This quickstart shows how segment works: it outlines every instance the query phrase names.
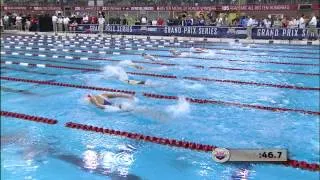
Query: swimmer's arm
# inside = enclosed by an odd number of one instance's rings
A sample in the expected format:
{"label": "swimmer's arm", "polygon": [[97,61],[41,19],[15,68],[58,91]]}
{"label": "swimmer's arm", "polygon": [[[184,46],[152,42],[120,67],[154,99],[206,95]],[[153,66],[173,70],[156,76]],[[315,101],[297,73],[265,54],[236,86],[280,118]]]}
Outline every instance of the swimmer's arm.
{"label": "swimmer's arm", "polygon": [[90,101],[98,107],[102,109],[103,109],[106,107],[102,105],[97,101],[95,97],[92,97],[91,96]]}
{"label": "swimmer's arm", "polygon": [[126,98],[133,98],[133,96],[132,95],[124,94],[119,94],[121,93],[116,94],[112,94],[104,93],[106,94],[101,94],[104,96],[110,98],[115,98],[119,97]]}
{"label": "swimmer's arm", "polygon": [[129,65],[137,69],[143,69],[143,67],[141,66],[139,66],[135,64],[133,64]]}

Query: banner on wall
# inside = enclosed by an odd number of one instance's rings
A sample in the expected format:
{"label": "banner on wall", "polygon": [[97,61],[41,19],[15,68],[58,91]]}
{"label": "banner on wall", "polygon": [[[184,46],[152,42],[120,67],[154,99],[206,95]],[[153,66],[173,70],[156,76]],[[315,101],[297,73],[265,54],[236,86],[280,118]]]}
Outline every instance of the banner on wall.
{"label": "banner on wall", "polygon": [[[231,11],[229,10],[236,11],[279,11],[294,10],[298,10],[298,4],[284,4],[272,5],[264,4],[266,5],[254,4],[252,5],[218,5],[196,6],[187,6],[189,5],[183,6],[101,6],[73,6],[71,10],[78,11],[217,11],[215,10],[224,11]],[[2,5],[1,10],[9,11],[20,10],[33,10],[37,11],[52,10],[61,10],[61,6],[20,6],[6,5]],[[320,9],[320,4],[312,4],[312,9],[315,10]]]}
{"label": "banner on wall", "polygon": [[[196,37],[219,38],[237,38],[242,39],[247,38],[247,32],[246,28],[215,27],[213,26],[138,26],[116,25],[105,25],[104,29],[104,33],[113,34],[139,35],[162,36],[187,36]],[[308,29],[289,29],[285,28],[281,29],[255,28],[252,31],[252,39],[281,39],[285,40],[296,39],[301,39],[309,37],[313,37],[316,35],[312,33],[309,35]],[[98,33],[98,25],[82,24],[78,25],[76,31],[80,33]],[[318,34],[320,34],[320,29],[318,29]]]}
{"label": "banner on wall", "polygon": [[[213,26],[174,26],[137,26],[115,25],[105,25],[104,29],[104,33],[117,34],[147,35],[172,36],[186,36],[199,37],[203,37],[232,38],[246,38],[246,29],[244,28],[213,27]],[[86,33],[98,33],[98,25],[80,24],[82,25],[78,25],[76,31]]]}
{"label": "banner on wall", "polygon": [[[313,33],[309,33],[309,30],[307,29],[300,29],[296,28],[292,29],[288,28],[281,28],[277,29],[269,28],[256,28],[252,29],[252,38],[255,39],[288,39],[286,40],[295,39],[301,39],[309,37],[315,37],[315,34]],[[319,35],[320,32],[320,29],[317,29]]]}

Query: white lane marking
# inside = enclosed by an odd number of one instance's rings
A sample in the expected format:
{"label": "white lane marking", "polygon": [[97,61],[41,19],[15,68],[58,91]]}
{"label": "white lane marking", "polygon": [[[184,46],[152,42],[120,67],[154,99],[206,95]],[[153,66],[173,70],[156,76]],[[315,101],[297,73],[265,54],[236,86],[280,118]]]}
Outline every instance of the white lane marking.
{"label": "white lane marking", "polygon": [[105,54],[107,53],[103,51],[99,51],[99,54]]}
{"label": "white lane marking", "polygon": [[16,52],[12,52],[12,55],[18,55],[20,54]]}
{"label": "white lane marking", "polygon": [[10,61],[5,61],[5,64],[12,64],[12,62]]}
{"label": "white lane marking", "polygon": [[46,49],[44,48],[39,48],[39,51],[44,51]]}
{"label": "white lane marking", "polygon": [[57,49],[50,49],[50,51],[57,51]]}
{"label": "white lane marking", "polygon": [[57,55],[53,55],[52,58],[58,58],[58,56]]}
{"label": "white lane marking", "polygon": [[114,55],[120,55],[120,52],[113,52]]}
{"label": "white lane marking", "polygon": [[26,47],[27,50],[31,50],[33,48],[29,47]]}
{"label": "white lane marking", "polygon": [[71,56],[65,56],[66,59],[73,59],[73,57]]}
{"label": "white lane marking", "polygon": [[41,68],[45,68],[47,66],[44,64],[36,64],[36,66]]}
{"label": "white lane marking", "polygon": [[94,53],[91,51],[87,51],[87,53]]}
{"label": "white lane marking", "polygon": [[75,52],[79,52],[78,53],[83,51],[79,50],[75,50]]}
{"label": "white lane marking", "polygon": [[80,60],[88,60],[88,57],[80,57]]}
{"label": "white lane marking", "polygon": [[31,56],[33,55],[29,53],[25,53],[25,56]]}
{"label": "white lane marking", "polygon": [[40,57],[46,57],[46,55],[42,54],[37,55]]}
{"label": "white lane marking", "polygon": [[138,48],[138,51],[144,51],[145,49]]}
{"label": "white lane marking", "polygon": [[28,66],[30,64],[26,63],[21,63],[23,62],[19,63],[21,66]]}
{"label": "white lane marking", "polygon": [[0,55],[1,54],[6,54],[6,52],[1,51]]}
{"label": "white lane marking", "polygon": [[70,50],[66,49],[61,50],[64,52],[68,52]]}

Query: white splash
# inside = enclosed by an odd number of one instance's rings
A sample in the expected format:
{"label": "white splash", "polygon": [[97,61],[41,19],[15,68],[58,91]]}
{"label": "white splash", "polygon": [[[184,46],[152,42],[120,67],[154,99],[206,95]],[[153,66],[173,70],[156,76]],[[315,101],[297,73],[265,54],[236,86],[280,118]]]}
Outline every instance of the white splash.
{"label": "white splash", "polygon": [[171,114],[175,117],[187,114],[190,112],[190,105],[186,100],[184,97],[180,97],[177,104],[173,105],[167,107],[166,111],[170,114]]}
{"label": "white splash", "polygon": [[131,66],[135,64],[130,60],[124,60],[120,62],[119,61],[119,66]]}
{"label": "white splash", "polygon": [[188,89],[196,90],[200,90],[203,89],[204,86],[202,84],[196,83],[192,83],[194,84],[189,84],[184,86]]}
{"label": "white splash", "polygon": [[106,78],[114,78],[118,79],[122,81],[128,80],[128,76],[124,69],[122,67],[114,66],[106,66],[105,68],[104,66],[103,72],[103,76]]}

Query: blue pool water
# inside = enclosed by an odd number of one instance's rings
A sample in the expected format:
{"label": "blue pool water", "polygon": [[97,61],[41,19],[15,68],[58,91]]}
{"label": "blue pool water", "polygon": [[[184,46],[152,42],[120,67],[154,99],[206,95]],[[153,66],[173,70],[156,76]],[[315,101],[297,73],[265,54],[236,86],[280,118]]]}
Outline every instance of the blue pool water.
{"label": "blue pool water", "polygon": [[[1,80],[1,110],[22,113],[56,119],[60,122],[54,126],[1,116],[1,172],[3,179],[161,179],[318,179],[319,173],[278,165],[257,163],[219,164],[212,160],[211,154],[121,138],[65,128],[63,124],[70,121],[142,134],[183,140],[229,148],[288,148],[290,159],[319,164],[319,116],[293,112],[280,112],[213,104],[189,104],[182,99],[188,97],[217,100],[236,103],[319,111],[319,90],[301,90],[252,85],[243,85],[228,83],[186,80],[182,77],[203,77],[224,80],[245,81],[319,88],[319,49],[315,46],[302,46],[225,43],[202,43],[196,44],[181,42],[175,49],[183,51],[183,57],[176,58],[170,57],[168,43],[151,51],[141,40],[134,43],[118,40],[122,47],[137,46],[140,50],[107,49],[100,47],[97,38],[68,40],[59,39],[60,43],[51,38],[44,38],[29,36],[3,36],[1,42],[1,62],[5,61],[57,65],[67,67],[92,68],[101,69],[101,72],[91,72],[78,70],[32,67],[8,64],[1,64],[1,76],[37,80],[48,80],[73,84],[137,91],[135,102],[130,104],[132,111],[126,112],[98,109],[85,100],[86,93],[98,94],[103,92],[83,89],[60,87]],[[140,63],[148,61],[139,56],[143,52],[157,56],[160,62],[178,64],[174,66]],[[152,99],[141,95],[145,92],[158,94],[179,96],[181,100],[177,101]],[[171,75],[175,75],[178,79],[172,79],[128,74],[124,72],[136,72]],[[131,79],[148,81],[149,85],[142,86],[126,84],[118,80],[127,76]],[[209,51],[203,54],[193,54],[191,46],[207,47]],[[96,60],[78,60],[52,56],[54,55],[73,57],[91,57]],[[126,65],[129,61],[137,61],[137,65],[143,66],[144,70],[138,70]],[[119,52],[120,54],[102,54],[86,51],[103,51]],[[62,49],[75,50],[83,49],[87,52],[66,52]],[[242,70],[228,70],[222,68],[239,68]],[[266,70],[269,72],[247,71],[247,70]],[[163,42],[157,41],[148,43],[152,45]],[[191,65],[201,65],[205,68],[197,68]],[[39,54],[44,56],[30,56],[30,54]],[[108,58],[119,61],[104,61]],[[284,71],[294,73],[280,73]]]}

